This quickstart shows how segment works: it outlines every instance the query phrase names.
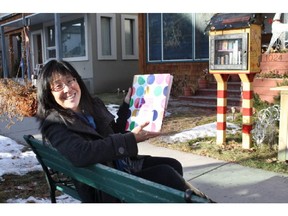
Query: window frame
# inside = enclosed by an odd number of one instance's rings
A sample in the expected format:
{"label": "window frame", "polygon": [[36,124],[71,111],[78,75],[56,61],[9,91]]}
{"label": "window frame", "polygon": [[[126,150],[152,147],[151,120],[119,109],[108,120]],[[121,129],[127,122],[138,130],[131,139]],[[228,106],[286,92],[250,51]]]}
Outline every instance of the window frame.
{"label": "window frame", "polygon": [[[111,13],[98,13],[96,16],[97,37],[97,46],[98,60],[117,60],[117,53],[116,40],[117,36],[116,31],[116,15]],[[102,17],[106,17],[110,18],[110,30],[111,36],[110,40],[111,50],[111,55],[103,55],[102,50],[102,39],[101,34],[102,36],[101,23],[101,19]]]}
{"label": "window frame", "polygon": [[[88,32],[87,25],[88,27],[87,18],[87,14],[82,14],[78,16],[74,16],[62,17],[61,16],[60,25],[62,28],[62,23],[71,22],[74,20],[79,20],[77,19],[83,18],[84,20],[84,25],[85,31],[84,29],[85,37],[85,54],[84,56],[72,57],[63,57],[63,60],[68,61],[84,61],[88,60]],[[53,59],[55,59],[55,57],[53,57],[49,58],[49,56],[48,52],[54,50],[56,51],[56,37],[55,40],[55,45],[53,46],[48,46],[48,40],[47,29],[50,27],[55,27],[55,23],[53,22],[48,22],[43,24],[43,28],[45,45],[44,57],[46,61]],[[55,31],[54,33],[54,38],[55,36]]]}
{"label": "window frame", "polygon": [[[83,16],[77,17],[73,17],[73,19],[65,20],[64,23],[67,22],[72,22],[70,21],[81,19],[79,18],[84,18],[84,31],[85,37],[84,35],[85,39],[85,54],[84,56],[72,57],[68,57],[62,58],[66,61],[84,61],[88,60],[88,32],[87,27],[88,25],[87,20],[87,16],[86,14]],[[62,25],[62,22],[61,23]]]}
{"label": "window frame", "polygon": [[[191,17],[192,21],[191,26],[192,24],[192,39],[191,44],[192,42],[192,48],[191,59],[171,59],[165,60],[164,57],[164,52],[163,43],[164,39],[163,22],[163,13],[159,13],[160,17],[160,24],[161,28],[160,32],[160,37],[159,37],[161,41],[160,44],[161,48],[160,53],[160,59],[150,60],[150,49],[149,26],[149,14],[150,13],[146,14],[146,24],[147,22],[146,28],[146,32],[147,32],[146,36],[147,62],[150,63],[159,63],[164,62],[162,63],[169,62],[200,62],[209,60],[209,50],[207,50],[207,52],[208,56],[202,58],[196,57],[196,51],[197,47],[195,39],[196,39],[196,13],[188,13]],[[207,41],[208,47],[209,45],[209,39],[208,37]]]}
{"label": "window frame", "polygon": [[[139,58],[138,49],[139,51],[138,44],[138,16],[136,15],[132,15],[122,14],[121,17],[121,31],[122,57],[123,60],[136,60]],[[133,50],[134,55],[130,55],[126,54],[126,46],[125,27],[125,21],[128,20],[133,20],[133,30],[132,34]]]}
{"label": "window frame", "polygon": [[48,46],[49,35],[48,28],[52,27],[52,28],[56,25],[50,24],[48,24],[48,23],[44,25],[44,30],[43,28],[44,36],[45,44],[44,57],[47,61],[48,60],[55,58],[56,57],[49,57],[49,51],[55,51],[56,53],[56,43],[55,39],[56,41],[55,34],[55,28],[53,29],[54,33],[54,42],[55,44],[51,46]]}

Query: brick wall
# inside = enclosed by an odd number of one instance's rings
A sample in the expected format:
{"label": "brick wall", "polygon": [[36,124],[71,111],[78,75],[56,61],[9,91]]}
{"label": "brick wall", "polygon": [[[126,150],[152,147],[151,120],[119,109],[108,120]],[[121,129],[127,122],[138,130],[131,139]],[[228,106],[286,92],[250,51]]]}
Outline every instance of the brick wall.
{"label": "brick wall", "polygon": [[208,67],[208,62],[199,62],[197,63],[164,63],[154,64],[156,63],[150,64],[145,64],[145,68],[143,68],[143,73],[147,74],[148,73],[169,73],[174,76],[173,77],[173,83],[171,91],[171,95],[173,96],[177,96],[181,94],[182,94],[182,89],[184,86],[188,86],[192,88],[192,91],[196,89],[197,87],[197,81],[199,77],[203,70],[204,69]]}

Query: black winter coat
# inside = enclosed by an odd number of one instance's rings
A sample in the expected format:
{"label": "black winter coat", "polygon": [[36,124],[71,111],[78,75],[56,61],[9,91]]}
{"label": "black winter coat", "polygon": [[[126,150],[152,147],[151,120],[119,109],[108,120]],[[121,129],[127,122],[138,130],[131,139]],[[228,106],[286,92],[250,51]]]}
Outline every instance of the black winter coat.
{"label": "black winter coat", "polygon": [[116,122],[114,120],[114,116],[109,112],[104,104],[100,99],[96,98],[95,101],[95,111],[100,118],[95,119],[97,129],[95,130],[87,123],[80,118],[76,118],[71,122],[67,121],[58,112],[52,112],[45,120],[41,128],[41,132],[44,138],[48,140],[51,144],[56,149],[77,167],[82,167],[98,163],[103,163],[105,164],[116,159],[127,157],[134,157],[137,155],[138,151],[137,143],[133,133],[129,132],[124,133],[129,109],[129,105],[125,103],[121,105],[117,114],[118,118]]}
{"label": "black winter coat", "polygon": [[[72,163],[74,166],[83,167],[94,164],[99,163],[105,164],[110,166],[114,165],[113,161],[117,159],[128,157],[132,157],[135,159],[140,159],[144,157],[140,156],[137,156],[138,150],[136,139],[132,132],[125,132],[125,127],[127,120],[129,108],[129,104],[123,103],[120,107],[118,113],[118,119],[115,121],[113,116],[107,109],[103,102],[99,99],[95,97],[94,106],[94,110],[98,117],[94,119],[96,124],[96,130],[80,118],[75,117],[72,122],[67,120],[56,111],[50,113],[43,123],[41,128],[41,132],[45,140],[47,141]],[[96,190],[85,184],[75,181],[75,185],[83,202],[118,202],[118,200],[106,194]]]}

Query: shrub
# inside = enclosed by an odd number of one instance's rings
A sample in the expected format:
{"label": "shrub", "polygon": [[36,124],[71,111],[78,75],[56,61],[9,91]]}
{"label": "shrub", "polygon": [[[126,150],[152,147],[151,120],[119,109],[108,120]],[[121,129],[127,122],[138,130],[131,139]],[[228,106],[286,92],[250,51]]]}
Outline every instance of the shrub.
{"label": "shrub", "polygon": [[6,127],[9,127],[14,124],[14,119],[21,120],[25,117],[30,117],[35,115],[37,110],[36,91],[35,87],[33,87],[31,81],[25,80],[21,83],[15,80],[11,79],[0,79],[0,116],[1,114],[0,120],[9,122]]}

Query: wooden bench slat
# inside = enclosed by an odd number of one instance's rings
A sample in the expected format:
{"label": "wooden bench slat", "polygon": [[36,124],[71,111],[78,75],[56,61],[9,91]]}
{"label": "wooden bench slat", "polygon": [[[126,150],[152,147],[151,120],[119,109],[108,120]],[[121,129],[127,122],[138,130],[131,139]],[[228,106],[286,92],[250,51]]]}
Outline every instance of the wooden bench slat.
{"label": "wooden bench slat", "polygon": [[72,197],[78,200],[80,200],[79,194],[78,193],[75,188],[68,187],[64,185],[60,184],[56,184],[56,190],[57,190],[65,194],[67,194]]}

